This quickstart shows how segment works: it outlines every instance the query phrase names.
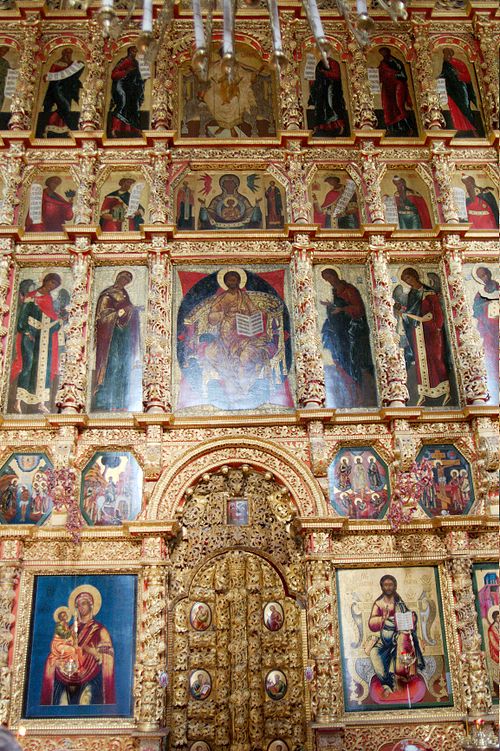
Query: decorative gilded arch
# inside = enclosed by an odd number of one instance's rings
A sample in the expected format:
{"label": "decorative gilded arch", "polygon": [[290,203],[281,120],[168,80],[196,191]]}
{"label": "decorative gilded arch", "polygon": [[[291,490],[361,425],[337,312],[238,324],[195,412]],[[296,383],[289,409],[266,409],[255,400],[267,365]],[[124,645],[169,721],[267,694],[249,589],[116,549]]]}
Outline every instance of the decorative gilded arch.
{"label": "decorative gilded arch", "polygon": [[204,474],[224,465],[230,465],[246,463],[255,468],[272,472],[277,480],[288,489],[295,505],[299,516],[332,516],[321,489],[310,469],[289,451],[269,441],[264,441],[256,437],[231,436],[209,440],[203,443],[185,453],[170,467],[165,470],[154,489],[144,517],[149,520],[171,519],[184,507],[186,490]]}

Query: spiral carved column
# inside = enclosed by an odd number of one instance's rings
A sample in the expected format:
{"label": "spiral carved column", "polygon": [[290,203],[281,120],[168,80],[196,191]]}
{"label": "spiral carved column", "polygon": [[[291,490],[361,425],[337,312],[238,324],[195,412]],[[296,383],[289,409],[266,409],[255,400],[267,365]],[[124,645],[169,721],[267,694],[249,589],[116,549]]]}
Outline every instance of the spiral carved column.
{"label": "spiral carved column", "polygon": [[143,403],[146,412],[169,412],[171,408],[170,374],[171,370],[171,302],[172,268],[170,259],[166,253],[152,252],[149,258],[149,299],[146,340],[147,344],[144,365],[144,380]]}

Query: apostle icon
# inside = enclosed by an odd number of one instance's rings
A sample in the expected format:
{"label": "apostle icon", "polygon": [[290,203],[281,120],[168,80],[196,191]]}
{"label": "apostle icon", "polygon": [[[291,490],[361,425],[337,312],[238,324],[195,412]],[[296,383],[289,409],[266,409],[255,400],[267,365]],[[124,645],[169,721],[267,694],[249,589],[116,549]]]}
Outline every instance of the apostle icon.
{"label": "apostle icon", "polygon": [[6,130],[11,116],[10,105],[17,86],[19,75],[19,58],[16,50],[6,45],[0,45],[0,130]]}
{"label": "apostle icon", "polygon": [[68,607],[58,608],[53,615],[56,624],[49,654],[45,664],[40,705],[70,705],[115,704],[115,672],[113,643],[109,632],[96,618],[101,608],[102,598],[99,590],[88,584],[75,588],[69,598]]}
{"label": "apostle icon", "polygon": [[348,136],[350,132],[348,115],[343,93],[341,66],[335,59],[329,57],[327,66],[322,59],[316,64],[314,79],[310,84],[309,105],[313,106],[313,113],[308,112],[308,126],[313,128],[313,136],[330,137]]}
{"label": "apostle icon", "polygon": [[475,86],[475,74],[470,62],[462,58],[465,54],[455,50],[451,47],[444,47],[442,51],[442,66],[438,78],[444,81],[446,96],[445,100],[447,105],[444,109],[444,114],[447,121],[447,126],[457,131],[457,136],[471,138],[484,136],[484,127],[480,107],[479,95]]}
{"label": "apostle icon", "polygon": [[270,602],[264,607],[263,616],[264,624],[268,630],[273,632],[278,631],[282,628],[284,621],[284,615],[282,606],[277,602]]}
{"label": "apostle icon", "polygon": [[198,669],[192,671],[189,678],[189,689],[192,697],[196,700],[202,701],[208,698],[212,688],[212,682],[210,674],[205,670]]}
{"label": "apostle icon", "polygon": [[267,695],[274,701],[279,701],[285,696],[288,687],[286,675],[281,670],[270,670],[266,676],[265,681],[265,687]]}
{"label": "apostle icon", "polygon": [[210,627],[212,620],[211,608],[205,602],[196,602],[191,606],[190,617],[190,622],[192,627],[197,631],[205,631]]}
{"label": "apostle icon", "polygon": [[[45,179],[43,188],[39,182],[33,182],[30,189],[29,198],[29,207],[25,225],[27,232],[59,233],[64,231],[64,224],[70,222],[73,218],[73,202],[76,192],[72,187],[65,187],[66,180],[56,174]],[[63,184],[64,198],[60,191]]]}
{"label": "apostle icon", "polygon": [[498,332],[500,284],[494,277],[496,269],[482,264],[478,264],[472,268],[472,273],[466,277],[466,289],[472,305],[473,315],[477,329],[481,337],[484,349],[490,399],[489,403],[494,404],[498,403],[498,386],[499,382],[498,363],[499,347]]}
{"label": "apostle icon", "polygon": [[111,98],[108,119],[108,135],[113,138],[128,138],[140,136],[143,128],[147,126],[146,120],[147,116],[141,109],[145,99],[145,78],[143,77],[144,69],[141,65],[138,58],[138,50],[136,46],[128,46],[126,50],[125,56],[120,58],[113,67],[111,73]]}
{"label": "apostle icon", "polygon": [[386,130],[387,135],[391,137],[410,137],[418,135],[411,92],[411,81],[409,71],[403,60],[396,56],[391,48],[387,46],[382,46],[375,52],[369,53],[369,65],[377,66],[369,69],[370,82],[375,98],[375,105],[379,128]]}
{"label": "apostle icon", "polygon": [[[494,187],[491,185],[477,185],[474,175],[464,175],[461,180],[465,190],[465,199],[466,215],[463,219],[469,222],[475,230],[488,230],[497,229],[499,225],[499,209]],[[458,191],[463,190],[455,188],[455,194],[461,197]]]}
{"label": "apostle icon", "polygon": [[47,83],[47,87],[41,106],[42,111],[39,116],[37,128],[37,137],[54,138],[68,137],[71,130],[77,130],[79,117],[78,107],[82,85],[81,79],[85,67],[84,62],[74,59],[75,51],[70,47],[65,47],[61,51],[59,56],[50,66],[44,77]]}

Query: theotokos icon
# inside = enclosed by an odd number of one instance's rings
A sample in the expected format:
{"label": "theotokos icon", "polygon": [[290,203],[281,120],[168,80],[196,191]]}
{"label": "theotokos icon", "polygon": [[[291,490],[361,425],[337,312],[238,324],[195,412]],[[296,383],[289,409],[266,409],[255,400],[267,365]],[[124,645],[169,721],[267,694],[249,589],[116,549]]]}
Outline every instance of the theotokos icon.
{"label": "theotokos icon", "polygon": [[71,717],[130,716],[132,700],[132,672],[134,656],[134,636],[136,577],[131,575],[84,575],[78,576],[35,576],[35,584],[25,711],[27,717]]}
{"label": "theotokos icon", "polygon": [[289,314],[283,299],[285,278],[283,268],[259,273],[241,268],[222,267],[219,271],[211,273],[195,270],[179,270],[178,277],[184,296],[180,303],[177,316],[177,357],[180,379],[178,390],[177,409],[183,409],[203,405],[225,410],[234,410],[264,408],[270,405],[290,408],[294,405],[288,377],[292,361]]}

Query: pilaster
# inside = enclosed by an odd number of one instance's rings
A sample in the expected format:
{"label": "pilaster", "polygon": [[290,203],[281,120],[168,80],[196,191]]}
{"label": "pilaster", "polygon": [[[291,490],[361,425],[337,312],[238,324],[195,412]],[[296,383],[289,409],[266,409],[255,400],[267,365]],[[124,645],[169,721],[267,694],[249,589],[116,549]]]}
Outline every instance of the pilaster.
{"label": "pilaster", "polygon": [[454,198],[451,184],[451,180],[455,167],[454,163],[450,158],[451,150],[447,148],[444,141],[438,140],[433,142],[431,147],[432,163],[432,167],[438,191],[438,202],[440,203],[444,222],[455,224],[459,224],[459,216],[457,207]]}
{"label": "pilaster", "polygon": [[35,88],[38,77],[38,70],[37,55],[39,47],[40,29],[40,23],[37,16],[33,16],[22,22],[23,31],[22,50],[20,57],[19,72],[17,86],[11,102],[11,117],[9,123],[9,130],[30,130],[32,126],[32,119],[35,97]]}
{"label": "pilaster", "polygon": [[103,116],[105,92],[105,79],[102,71],[106,69],[106,61],[104,51],[104,41],[102,31],[97,21],[91,21],[89,27],[89,56],[86,62],[86,68],[87,72],[80,98],[80,110],[79,129],[85,131],[100,130],[103,126]]}
{"label": "pilaster", "polygon": [[74,215],[73,223],[76,225],[91,223],[96,200],[95,188],[96,172],[99,159],[99,151],[94,140],[83,142],[81,153],[79,155],[78,165],[71,169],[71,173],[77,185],[77,191],[73,205]]}
{"label": "pilaster", "polygon": [[375,322],[374,340],[375,358],[381,402],[385,406],[404,406],[409,398],[409,394],[407,386],[407,375],[402,348],[399,345],[399,339],[396,320],[394,316],[391,283],[383,236],[373,236],[370,243],[369,269],[370,273],[372,305]]}
{"label": "pilaster", "polygon": [[284,130],[301,130],[303,126],[303,110],[301,104],[300,73],[296,53],[297,44],[296,35],[297,23],[294,12],[284,12],[280,14],[283,49],[287,61],[279,75],[279,96],[281,112],[281,125]]}
{"label": "pilaster", "polygon": [[90,259],[89,254],[78,252],[73,255],[72,270],[74,283],[69,308],[69,317],[66,338],[66,348],[61,365],[61,372],[60,385],[56,399],[56,405],[60,408],[61,412],[78,413],[84,412],[86,407],[87,365],[87,329],[89,294],[89,279]]}
{"label": "pilaster", "polygon": [[167,253],[155,248],[149,255],[149,282],[146,345],[146,350],[144,362],[143,391],[143,399],[145,412],[169,412],[171,408],[171,398],[170,381],[172,356],[171,327],[172,263]]}
{"label": "pilaster", "polygon": [[324,406],[326,397],[324,373],[318,329],[317,310],[315,302],[312,263],[313,249],[310,245],[308,235],[298,235],[293,246],[291,261],[292,279],[295,308],[295,346],[298,406],[304,407]]}
{"label": "pilaster", "polygon": [[486,14],[476,13],[473,19],[474,33],[480,48],[482,56],[481,62],[477,65],[483,86],[483,98],[490,129],[500,128],[499,81],[498,37],[500,33],[500,23],[494,21]]}
{"label": "pilaster", "polygon": [[381,186],[381,180],[383,176],[384,168],[383,164],[379,161],[380,153],[380,149],[377,149],[373,141],[368,140],[362,144],[360,151],[361,161],[361,172],[364,184],[364,199],[370,215],[371,222],[377,224],[385,223],[385,212],[382,199]]}
{"label": "pilaster", "polygon": [[24,144],[19,142],[14,142],[10,146],[2,162],[2,174],[4,186],[0,211],[0,224],[13,225],[19,222],[19,216],[16,220],[16,210],[19,204],[18,192],[21,184],[26,166],[26,150]]}
{"label": "pilaster", "polygon": [[[11,697],[11,679],[12,667],[9,660],[9,654],[13,636],[12,630],[16,619],[12,611],[15,603],[16,593],[20,577],[20,570],[17,565],[18,559],[5,560],[0,569],[0,721],[3,725],[8,723]],[[17,543],[13,541],[4,541],[2,548],[2,558],[9,558],[9,545],[13,554],[17,553]]]}
{"label": "pilaster", "polygon": [[377,126],[377,119],[375,114],[373,96],[371,92],[369,84],[366,57],[360,48],[359,44],[352,34],[348,34],[348,48],[349,54],[347,63],[349,72],[350,94],[354,129],[365,130],[374,130]]}
{"label": "pilaster", "polygon": [[466,296],[463,278],[462,253],[462,248],[459,236],[451,235],[445,239],[444,255],[441,262],[442,276],[446,281],[446,292],[454,326],[459,380],[466,404],[481,404],[487,402],[489,398],[487,382],[487,374],[485,366],[485,355],[480,336],[474,324],[472,312]]}
{"label": "pilaster", "polygon": [[430,24],[423,15],[416,14],[411,16],[413,44],[416,53],[414,63],[415,77],[418,84],[421,114],[424,128],[430,130],[445,128],[446,124],[441,109],[438,95],[436,89],[433,71],[430,37]]}

